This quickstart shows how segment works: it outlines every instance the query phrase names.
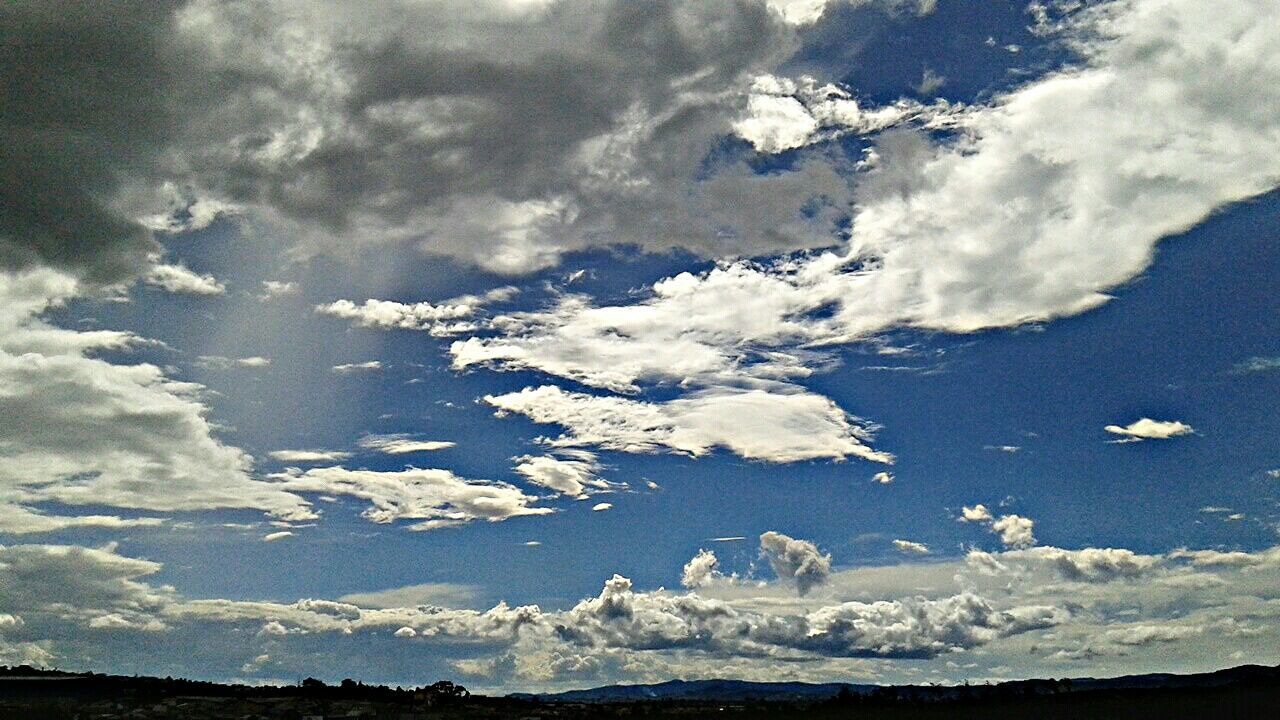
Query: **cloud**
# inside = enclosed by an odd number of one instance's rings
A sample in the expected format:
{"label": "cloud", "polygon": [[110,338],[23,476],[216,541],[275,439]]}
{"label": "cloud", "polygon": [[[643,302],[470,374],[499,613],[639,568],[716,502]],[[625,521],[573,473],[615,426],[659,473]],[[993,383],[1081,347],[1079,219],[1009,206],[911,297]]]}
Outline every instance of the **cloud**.
{"label": "cloud", "polygon": [[262,540],[265,542],[273,542],[292,537],[294,537],[294,533],[290,531],[277,531],[263,536]]}
{"label": "cloud", "polygon": [[237,358],[231,358],[223,356],[209,355],[202,355],[197,358],[195,364],[202,368],[218,370],[226,370],[236,368],[261,368],[269,366],[272,362],[269,358],[258,356],[253,356]]}
{"label": "cloud", "polygon": [[895,478],[893,474],[885,471],[881,471],[872,476],[872,482],[884,485],[891,484]]}
{"label": "cloud", "polygon": [[300,294],[301,290],[299,283],[289,281],[264,280],[262,283],[263,292],[257,296],[259,300],[264,302],[284,297]]}
{"label": "cloud", "polygon": [[[361,646],[398,635],[431,640],[416,647],[415,662],[463,657],[507,667],[506,683],[568,682],[611,667],[600,679],[647,678],[644,667],[666,677],[682,666],[696,677],[775,677],[780,663],[795,661],[814,672],[796,676],[813,681],[847,665],[827,663],[835,659],[916,659],[932,675],[949,656],[1002,665],[1017,657],[1039,674],[1069,659],[1107,656],[1124,656],[1123,668],[1165,667],[1171,659],[1213,666],[1224,647],[1267,648],[1275,642],[1276,549],[1240,554],[1253,562],[1197,567],[1181,555],[1139,556],[1126,550],[1037,548],[982,555],[982,559],[861,567],[830,573],[821,601],[791,596],[786,584],[702,582],[715,568],[704,550],[688,566],[698,593],[638,590],[629,579],[615,574],[597,594],[558,610],[500,603],[484,611],[456,607],[473,601],[468,588],[431,584],[346,596],[337,600],[309,598],[291,602],[190,598],[154,581],[162,565],[119,555],[115,546],[96,549],[47,545],[0,547],[0,604],[14,621],[0,620],[0,631],[70,660],[108,648],[124,657],[188,648],[195,637],[220,637],[236,641],[209,644],[200,663],[216,663],[224,653],[232,670],[262,648],[247,643],[270,639],[272,662],[286,671],[313,669],[317,642],[360,661]],[[1221,638],[1208,655],[1197,638],[1211,631]],[[869,665],[885,673],[900,673],[904,665]],[[307,666],[290,664],[300,649]],[[548,661],[562,668],[548,675]]]}
{"label": "cloud", "polygon": [[1280,357],[1273,357],[1255,356],[1247,359],[1234,367],[1234,372],[1239,374],[1252,373],[1260,373],[1280,370]]}
{"label": "cloud", "polygon": [[600,478],[598,474],[601,467],[593,453],[582,451],[564,451],[565,457],[551,455],[535,456],[528,455],[517,457],[514,471],[531,483],[570,497],[582,499],[596,493],[613,489],[614,485]]}
{"label": "cloud", "polygon": [[686,588],[695,589],[707,585],[720,574],[717,569],[718,560],[713,552],[702,549],[682,568],[681,579],[681,585]]}
{"label": "cloud", "polygon": [[826,582],[830,574],[831,560],[830,555],[821,554],[813,543],[803,540],[798,540],[774,531],[767,531],[760,536],[760,551],[769,564],[775,575],[781,580],[794,582],[800,595],[805,595],[812,589]]}
{"label": "cloud", "polygon": [[286,450],[269,451],[268,456],[281,462],[310,464],[317,463],[328,463],[345,460],[351,457],[351,453],[343,451],[323,450]]}
{"label": "cloud", "polygon": [[373,523],[390,523],[397,520],[421,520],[406,527],[410,530],[423,531],[460,525],[475,520],[502,521],[513,517],[550,514],[552,509],[531,506],[538,500],[507,483],[463,479],[446,470],[409,468],[399,471],[352,470],[336,466],[281,473],[270,476],[283,489],[293,492],[319,493],[336,496],[347,495],[369,501],[370,505],[361,515]]}
{"label": "cloud", "polygon": [[385,608],[429,606],[461,607],[472,603],[480,590],[474,586],[449,583],[422,583],[413,585],[372,592],[354,593],[339,597],[338,601],[368,608]]}
{"label": "cloud", "polygon": [[357,444],[362,448],[392,455],[399,455],[424,452],[432,452],[449,449],[455,447],[456,443],[448,441],[415,440],[410,436],[402,434],[393,434],[389,435],[367,435],[361,438]]}
{"label": "cloud", "polygon": [[988,522],[992,520],[992,515],[984,504],[977,504],[973,507],[963,506],[961,516],[957,519],[961,522]]}
{"label": "cloud", "polygon": [[331,368],[332,371],[339,374],[350,374],[379,371],[384,367],[382,362],[377,360],[372,360],[363,362],[349,363],[336,365]]}
{"label": "cloud", "polygon": [[896,539],[891,542],[895,549],[905,554],[913,554],[918,555],[929,554],[930,550],[925,544],[901,539]]}
{"label": "cloud", "polygon": [[485,396],[485,402],[503,412],[521,413],[540,423],[556,423],[569,431],[549,444],[558,447],[592,446],[631,453],[674,452],[699,458],[719,446],[745,458],[779,463],[820,458],[840,459],[850,455],[887,463],[892,456],[869,449],[863,442],[868,434],[829,399],[797,390],[786,394],[755,390],[718,389],[704,391],[662,403],[654,403],[566,391],[554,386],[544,386],[498,396]]}
{"label": "cloud", "polygon": [[515,288],[503,287],[491,290],[481,296],[465,296],[444,301],[438,305],[425,302],[407,304],[384,300],[369,299],[358,305],[348,300],[341,300],[316,306],[317,313],[351,321],[357,326],[366,328],[423,330],[440,337],[476,331],[479,326],[472,320],[479,308],[486,304],[507,300],[517,292]]}
{"label": "cloud", "polygon": [[772,154],[799,148],[849,132],[863,134],[879,131],[910,120],[929,127],[942,127],[955,122],[952,116],[964,108],[954,108],[942,100],[930,107],[906,99],[890,106],[863,110],[848,91],[832,84],[821,84],[812,77],[804,76],[794,80],[764,74],[754,79],[744,115],[732,124],[735,134],[750,143],[760,153]]}
{"label": "cloud", "polygon": [[1178,421],[1157,421],[1144,417],[1126,426],[1110,425],[1104,427],[1107,432],[1125,437],[1127,441],[1138,441],[1150,439],[1168,439],[1194,433],[1193,427]]}
{"label": "cloud", "polygon": [[[547,310],[494,317],[493,334],[456,341],[451,348],[455,368],[487,366],[505,370],[532,369],[617,393],[635,394],[647,383],[677,386],[687,394],[740,392],[739,388],[803,396],[792,384],[833,362],[825,347],[871,339],[896,327],[962,333],[1041,322],[1089,311],[1109,301],[1109,292],[1146,270],[1159,240],[1187,230],[1221,207],[1274,189],[1280,176],[1280,120],[1257,114],[1261,99],[1280,99],[1280,73],[1270,60],[1280,35],[1273,32],[1275,8],[1246,3],[1220,14],[1188,0],[1163,3],[1108,4],[1076,12],[1059,30],[1059,40],[1076,54],[1075,63],[960,111],[903,117],[897,129],[882,132],[858,176],[848,240],[832,250],[762,262],[725,261],[708,271],[665,278],[624,304],[598,305],[582,295],[564,296]],[[758,142],[790,147],[809,127],[795,110],[805,83],[761,74],[757,91],[770,115],[756,127]],[[1198,59],[1234,48],[1220,70]],[[944,139],[936,140],[924,133],[935,122],[945,122]]]}
{"label": "cloud", "polygon": [[601,512],[610,510],[614,507],[612,503],[604,502],[594,504],[591,508],[593,512]]}
{"label": "cloud", "polygon": [[0,273],[0,386],[8,389],[0,395],[0,434],[6,441],[0,448],[0,503],[10,508],[2,516],[27,532],[77,526],[122,527],[151,524],[156,521],[96,515],[85,521],[30,511],[31,504],[89,505],[163,512],[231,508],[256,509],[281,517],[299,519],[312,516],[303,499],[250,477],[251,458],[242,451],[218,441],[207,418],[202,385],[173,381],[159,368],[146,363],[118,365],[88,355],[101,349],[125,350],[142,340],[125,332],[64,330],[47,324],[38,316],[75,296],[81,286],[69,276],[46,269],[16,273]]}
{"label": "cloud", "polygon": [[999,534],[1001,542],[1007,547],[1014,548],[1025,548],[1034,545],[1036,541],[1032,532],[1034,524],[1032,520],[1016,515],[1011,514],[1002,516],[991,523],[991,530]]}
{"label": "cloud", "polygon": [[155,264],[143,279],[146,283],[172,293],[209,296],[225,294],[225,286],[209,274],[200,275],[180,264]]}

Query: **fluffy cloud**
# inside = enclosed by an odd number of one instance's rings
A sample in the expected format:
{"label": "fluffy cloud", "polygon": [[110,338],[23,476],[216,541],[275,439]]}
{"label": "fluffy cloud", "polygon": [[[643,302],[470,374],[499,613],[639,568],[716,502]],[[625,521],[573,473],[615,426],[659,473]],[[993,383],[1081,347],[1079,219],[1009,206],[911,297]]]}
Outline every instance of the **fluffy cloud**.
{"label": "fluffy cloud", "polygon": [[862,109],[847,90],[831,84],[820,84],[812,77],[804,76],[796,80],[765,75],[754,79],[744,115],[733,124],[735,134],[750,143],[758,152],[771,154],[790,150],[833,138],[845,132],[864,134],[882,130],[910,120],[925,128],[936,129],[955,124],[963,108],[954,108],[942,101],[932,106],[925,106],[906,100],[882,108]]}
{"label": "fluffy cloud", "polygon": [[719,574],[717,569],[718,560],[713,552],[702,549],[683,567],[681,575],[681,585],[687,588],[694,589],[707,585]]}
{"label": "fluffy cloud", "polygon": [[[6,212],[0,219],[0,256],[6,266],[54,263],[112,282],[145,270],[146,257],[157,250],[147,231],[197,228],[225,209],[272,224],[307,252],[348,252],[351,242],[410,242],[502,272],[520,273],[553,264],[565,251],[611,241],[660,248],[686,244],[707,256],[739,251],[757,254],[830,244],[849,185],[824,171],[758,179],[741,163],[701,182],[701,159],[722,138],[751,78],[784,61],[798,45],[791,18],[816,19],[820,3],[800,12],[793,1],[773,9],[761,0],[705,0],[637,5],[619,0],[589,0],[567,3],[426,3],[380,0],[356,13],[307,2],[246,6],[177,0],[160,4],[124,2],[90,18],[48,10],[45,2],[10,3],[5,18],[13,48],[40,48],[40,54],[4,56],[24,94],[3,97],[3,157],[16,171],[4,189]],[[817,217],[809,212],[815,200],[828,206]],[[47,38],[72,38],[67,46]]]}
{"label": "fluffy cloud", "polygon": [[1033,521],[1027,518],[1016,515],[1004,515],[990,523],[991,531],[998,533],[1002,544],[1010,548],[1028,548],[1036,543],[1033,533]]}
{"label": "fluffy cloud", "polygon": [[800,595],[804,595],[814,588],[826,582],[831,572],[831,555],[821,554],[813,543],[803,540],[799,540],[774,531],[767,531],[760,536],[760,550],[778,579],[794,583]]}
{"label": "fluffy cloud", "polygon": [[594,454],[586,451],[563,451],[563,457],[551,455],[533,456],[527,455],[516,458],[515,472],[531,483],[570,497],[582,499],[594,493],[611,490],[615,486],[599,477],[598,472],[601,468]]}
{"label": "fluffy cloud", "polygon": [[1193,427],[1178,421],[1157,421],[1144,417],[1126,426],[1110,425],[1104,427],[1107,432],[1125,437],[1125,441],[1138,441],[1150,439],[1167,439],[1194,433]]}
{"label": "fluffy cloud", "polygon": [[967,506],[962,507],[961,515],[957,520],[961,522],[988,522],[993,519],[989,510],[982,504],[977,504],[971,507]]}
{"label": "fluffy cloud", "polygon": [[[1197,655],[1196,637],[1211,631],[1242,646],[1262,648],[1275,641],[1276,561],[1198,569],[1173,556],[1138,556],[1123,550],[1038,548],[989,554],[986,561],[941,561],[832,571],[821,601],[795,597],[784,584],[706,582],[717,573],[713,555],[702,551],[684,570],[698,594],[640,590],[626,577],[613,576],[598,594],[556,611],[501,603],[485,611],[448,607],[473,596],[450,586],[427,585],[345,597],[339,600],[304,599],[289,603],[219,599],[191,599],[151,581],[161,565],[119,555],[115,548],[23,545],[0,548],[0,630],[13,647],[25,643],[72,661],[85,651],[83,642],[107,643],[128,658],[140,647],[188,647],[192,637],[242,638],[244,642],[210,644],[204,662],[227,650],[230,670],[263,651],[246,642],[270,641],[272,663],[289,663],[291,645],[309,637],[303,663],[315,662],[314,635],[326,635],[328,643],[370,643],[377,637],[429,638],[415,650],[424,658],[461,650],[476,663],[507,667],[505,682],[567,682],[612,667],[601,679],[647,677],[645,667],[664,677],[683,666],[696,676],[748,676],[790,660],[817,665],[818,677],[842,666],[823,664],[838,658],[946,658],[959,651],[982,650],[962,657],[995,664],[1018,658],[1041,669],[1059,662],[1123,655],[1129,668],[1140,655],[1144,668],[1174,659],[1213,666],[1218,655]],[[1063,557],[1077,568],[1101,568],[1084,578],[1064,571]],[[1245,556],[1274,557],[1273,549]],[[547,661],[561,668],[548,676]]]}
{"label": "fluffy cloud", "polygon": [[284,489],[290,491],[352,496],[368,501],[371,505],[361,515],[373,523],[390,523],[400,519],[420,521],[406,527],[410,530],[424,531],[459,525],[475,520],[499,521],[518,516],[543,515],[554,511],[549,508],[531,507],[538,499],[508,484],[463,479],[446,470],[410,468],[398,471],[351,470],[337,466],[300,471],[294,470],[271,476]]}
{"label": "fluffy cloud", "polygon": [[796,389],[788,394],[758,390],[715,389],[659,403],[565,391],[555,386],[544,386],[498,396],[485,396],[485,401],[500,411],[523,414],[540,423],[554,423],[567,428],[567,433],[549,442],[556,447],[594,446],[623,452],[648,453],[664,450],[699,457],[720,446],[745,458],[776,462],[853,456],[881,462],[891,462],[891,456],[869,449],[863,442],[868,433],[829,399]]}
{"label": "fluffy cloud", "polygon": [[160,368],[144,363],[120,366],[88,355],[96,350],[123,349],[141,341],[130,334],[107,331],[78,332],[56,328],[41,321],[38,315],[77,294],[79,283],[65,275],[48,270],[0,274],[0,435],[7,441],[0,446],[0,503],[8,506],[0,516],[15,530],[30,532],[77,526],[122,527],[151,524],[156,521],[96,515],[80,520],[34,512],[24,506],[52,502],[70,506],[89,505],[156,511],[176,511],[228,508],[258,509],[282,517],[299,519],[312,516],[302,498],[250,477],[251,460],[246,454],[217,440],[205,415],[201,386],[169,380]]}
{"label": "fluffy cloud", "polygon": [[444,301],[438,304],[423,302],[408,304],[385,300],[369,299],[358,305],[348,300],[340,300],[327,304],[318,305],[315,309],[317,313],[351,321],[357,326],[367,328],[423,330],[435,336],[446,336],[475,331],[479,326],[471,321],[480,307],[487,304],[507,300],[516,293],[515,288],[504,287],[491,290],[480,296],[464,296]]}
{"label": "fluffy cloud", "polygon": [[143,279],[146,283],[172,293],[209,296],[225,294],[225,286],[210,274],[200,275],[180,264],[155,264]]}
{"label": "fluffy cloud", "polygon": [[[994,98],[989,104],[945,114],[949,139],[941,143],[907,129],[882,134],[859,182],[848,241],[837,250],[761,263],[727,262],[699,275],[683,274],[654,283],[647,296],[622,305],[598,306],[581,296],[567,296],[546,311],[495,317],[496,336],[457,341],[451,349],[456,368],[484,365],[505,369],[533,369],[616,392],[634,393],[642,382],[678,385],[691,395],[800,379],[831,361],[821,347],[859,341],[898,327],[965,333],[1042,321],[1084,312],[1109,301],[1108,291],[1145,270],[1160,239],[1184,231],[1224,205],[1271,190],[1280,176],[1277,119],[1257,114],[1266,99],[1280,100],[1280,73],[1271,61],[1280,42],[1273,5],[1243,2],[1220,14],[1193,1],[1105,4],[1076,13],[1057,30],[1079,62]],[[813,114],[789,93],[801,94],[802,83],[773,78],[760,80],[771,120],[750,126],[758,142],[782,148],[811,133]],[[923,116],[904,122],[928,128],[933,119]],[[1202,58],[1222,56],[1222,68]]]}

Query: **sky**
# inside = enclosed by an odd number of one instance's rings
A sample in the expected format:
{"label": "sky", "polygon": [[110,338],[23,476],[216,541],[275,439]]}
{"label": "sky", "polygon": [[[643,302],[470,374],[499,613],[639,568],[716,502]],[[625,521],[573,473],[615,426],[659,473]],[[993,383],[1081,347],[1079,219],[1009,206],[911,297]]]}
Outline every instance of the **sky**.
{"label": "sky", "polygon": [[650,0],[380,0],[368,3],[192,1],[4,4],[0,17],[0,663],[257,683],[291,683],[308,676],[417,686],[447,677],[481,692],[541,691],[686,678],[921,683],[1199,671],[1280,660],[1280,250],[1280,2],[1173,0]]}

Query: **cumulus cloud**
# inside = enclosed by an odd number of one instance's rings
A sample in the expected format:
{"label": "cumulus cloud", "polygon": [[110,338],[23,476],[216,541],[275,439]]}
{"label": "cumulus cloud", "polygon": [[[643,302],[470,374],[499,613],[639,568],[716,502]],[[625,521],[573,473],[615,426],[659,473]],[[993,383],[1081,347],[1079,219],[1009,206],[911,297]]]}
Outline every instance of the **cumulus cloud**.
{"label": "cumulus cloud", "polygon": [[826,582],[831,572],[831,555],[821,554],[813,543],[793,538],[775,531],[767,531],[760,536],[760,552],[768,562],[775,575],[781,580],[794,582],[800,595],[805,595],[812,589]]}
{"label": "cumulus cloud", "polygon": [[[547,658],[576,658],[565,667],[598,668],[618,660],[672,669],[707,660],[706,675],[738,675],[760,668],[775,672],[781,659],[821,664],[834,658],[935,658],[978,649],[994,663],[1017,657],[1038,667],[1072,657],[1142,653],[1144,648],[1159,646],[1160,658],[1187,657],[1194,639],[1209,630],[1248,644],[1274,641],[1275,596],[1276,549],[1242,555],[1272,558],[1247,565],[1194,567],[1175,556],[1139,556],[1124,550],[1038,548],[987,554],[987,561],[947,562],[854,568],[831,574],[822,601],[783,596],[770,584],[714,583],[715,557],[702,550],[682,573],[698,593],[639,590],[627,577],[612,576],[599,593],[559,610],[500,603],[485,611],[450,607],[472,601],[470,591],[431,584],[332,599],[304,599],[293,602],[188,598],[151,580],[162,568],[158,563],[124,557],[113,547],[94,549],[69,546],[23,545],[0,548],[0,602],[13,622],[0,619],[0,631],[34,643],[56,638],[44,650],[80,653],[75,639],[89,632],[127,656],[139,647],[189,647],[190,638],[211,634],[270,638],[284,661],[291,643],[308,636],[329,635],[334,643],[345,637],[394,636],[431,639],[422,652],[467,648],[465,655],[478,663],[501,662],[526,681],[545,680]],[[953,579],[962,590],[915,589]],[[1000,565],[994,578],[964,569]],[[232,642],[231,651],[244,658],[246,645]],[[1176,618],[1163,615],[1172,602],[1178,608]],[[146,644],[138,644],[136,632],[149,634]],[[562,680],[582,676],[569,669]]]}
{"label": "cumulus cloud", "polygon": [[201,275],[180,264],[155,264],[143,279],[146,283],[172,293],[209,296],[225,294],[225,286],[210,274]]}
{"label": "cumulus cloud", "polygon": [[961,522],[988,522],[993,519],[989,510],[982,504],[977,504],[971,507],[967,506],[962,507],[961,515],[957,520]]}
{"label": "cumulus cloud", "polygon": [[348,495],[368,501],[371,505],[361,515],[373,523],[389,523],[401,519],[421,521],[406,526],[408,530],[424,531],[460,525],[475,520],[502,521],[513,517],[550,514],[552,509],[533,506],[537,499],[506,483],[463,479],[446,470],[409,468],[399,471],[353,470],[335,466],[302,471],[293,470],[271,476],[282,488],[292,492],[320,493],[333,496]]}
{"label": "cumulus cloud", "polygon": [[599,477],[600,465],[595,454],[585,451],[570,451],[562,451],[563,456],[550,455],[534,456],[528,455],[517,457],[514,471],[531,483],[570,497],[582,499],[592,494],[613,489],[614,485]]}
{"label": "cumulus cloud", "polygon": [[797,389],[785,394],[760,390],[715,389],[659,403],[565,391],[555,386],[544,386],[498,396],[485,396],[485,402],[501,411],[523,414],[540,423],[553,423],[566,427],[567,433],[549,442],[556,447],[593,446],[630,453],[674,452],[699,458],[719,446],[745,458],[774,462],[853,456],[888,463],[892,456],[868,448],[863,442],[869,433],[829,399]]}
{"label": "cumulus cloud", "polygon": [[455,447],[456,443],[448,441],[417,440],[408,435],[400,434],[388,435],[367,435],[361,438],[357,444],[365,449],[392,455],[399,455],[424,452],[432,452],[449,449]]}
{"label": "cumulus cloud", "polygon": [[[1077,54],[1077,62],[975,106],[945,114],[949,139],[940,143],[908,127],[930,127],[927,114],[879,136],[858,185],[847,242],[835,250],[763,263],[732,261],[697,275],[686,273],[654,283],[647,293],[625,304],[600,306],[581,296],[565,296],[548,310],[494,317],[496,335],[456,341],[451,349],[457,369],[483,364],[500,369],[533,369],[618,393],[635,393],[643,382],[679,386],[691,396],[749,386],[802,395],[790,385],[832,361],[821,348],[863,340],[900,327],[960,333],[1022,325],[1086,312],[1110,300],[1108,292],[1146,270],[1159,239],[1187,230],[1221,206],[1274,189],[1280,176],[1277,118],[1258,115],[1261,99],[1277,98],[1280,77],[1271,59],[1280,36],[1266,29],[1276,24],[1275,7],[1245,3],[1219,14],[1196,2],[1181,2],[1105,4],[1076,13],[1059,29],[1061,40]],[[759,80],[768,122],[752,124],[757,142],[781,149],[812,132],[797,107],[804,82],[771,77]],[[1222,68],[1200,58],[1224,56]]]}
{"label": "cumulus cloud", "polygon": [[681,585],[686,588],[695,589],[709,584],[719,573],[717,569],[718,560],[712,551],[702,549],[682,568],[681,579]]}
{"label": "cumulus cloud", "polygon": [[1004,515],[990,523],[991,531],[998,533],[1001,541],[1006,547],[1015,548],[1024,548],[1032,546],[1036,543],[1033,533],[1033,521],[1027,518],[1016,515]]}
{"label": "cumulus cloud", "polygon": [[317,313],[351,321],[357,326],[366,328],[424,330],[435,336],[446,336],[475,331],[480,327],[472,320],[479,309],[489,303],[505,301],[518,291],[510,286],[492,289],[481,296],[464,296],[444,301],[438,304],[423,302],[408,304],[393,301],[369,299],[358,305],[348,300],[341,300],[316,306]]}
{"label": "cumulus cloud", "polygon": [[146,363],[123,365],[88,356],[97,350],[125,350],[141,341],[131,334],[108,331],[72,331],[54,327],[41,320],[39,315],[76,295],[80,286],[72,277],[48,269],[0,274],[0,388],[0,437],[0,504],[8,506],[2,516],[27,532],[77,526],[124,527],[155,522],[99,515],[80,520],[31,511],[28,505],[53,502],[69,506],[91,505],[164,512],[225,508],[257,509],[285,518],[299,519],[313,516],[302,498],[250,477],[251,459],[244,452],[219,441],[206,417],[202,386],[170,380],[160,368]]}
{"label": "cumulus cloud", "polygon": [[1109,433],[1122,436],[1126,439],[1118,442],[1138,441],[1152,439],[1168,439],[1194,433],[1193,427],[1178,421],[1157,421],[1144,417],[1126,426],[1108,425],[1103,428]]}
{"label": "cumulus cloud", "polygon": [[847,90],[832,84],[821,84],[812,77],[803,76],[795,80],[768,75],[762,75],[754,79],[744,115],[732,124],[735,134],[750,143],[758,152],[771,154],[799,148],[849,132],[863,134],[879,131],[910,120],[929,128],[941,128],[958,122],[953,116],[963,112],[963,108],[950,106],[944,100],[928,107],[907,99],[886,107],[863,109]]}
{"label": "cumulus cloud", "polygon": [[872,476],[872,481],[875,483],[884,485],[891,484],[895,478],[893,474],[885,471],[881,471]]}
{"label": "cumulus cloud", "polygon": [[594,504],[591,508],[593,512],[601,512],[610,510],[614,507],[612,503],[604,502]]}

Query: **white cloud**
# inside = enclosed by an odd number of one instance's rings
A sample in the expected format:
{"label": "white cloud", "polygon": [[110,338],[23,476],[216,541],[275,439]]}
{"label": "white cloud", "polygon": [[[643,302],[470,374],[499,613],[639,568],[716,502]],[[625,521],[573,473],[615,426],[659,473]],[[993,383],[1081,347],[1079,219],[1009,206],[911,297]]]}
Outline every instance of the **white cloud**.
{"label": "white cloud", "polygon": [[1105,430],[1110,433],[1123,436],[1128,440],[1135,441],[1150,439],[1167,439],[1194,433],[1193,427],[1178,421],[1157,421],[1144,417],[1126,426],[1111,425],[1105,426]]}
{"label": "white cloud", "polygon": [[991,523],[991,530],[999,534],[1001,542],[1007,547],[1020,549],[1030,547],[1036,543],[1033,533],[1033,521],[1027,518],[1011,514],[1002,516]]}
{"label": "white cloud", "polygon": [[277,298],[296,295],[302,291],[298,282],[288,281],[266,280],[262,282],[263,292],[258,296],[258,300],[266,302]]}
{"label": "white cloud", "polygon": [[401,638],[412,638],[418,635],[417,631],[411,627],[405,626],[398,629],[393,633],[394,637]]}
{"label": "white cloud", "polygon": [[872,481],[875,483],[885,485],[890,484],[895,480],[895,476],[893,474],[886,471],[881,471],[872,476]]}
{"label": "white cloud", "polygon": [[332,371],[339,374],[349,374],[365,372],[379,371],[384,367],[381,361],[375,360],[362,362],[341,364],[331,367]]}
{"label": "white cloud", "polygon": [[370,505],[361,515],[373,523],[389,523],[401,519],[422,521],[406,526],[410,530],[424,531],[459,525],[475,520],[499,521],[526,515],[544,515],[554,511],[549,508],[531,507],[538,499],[506,483],[463,479],[446,470],[409,468],[399,471],[351,470],[337,466],[282,473],[270,476],[284,489],[294,492],[306,492],[353,496],[369,501]]}
{"label": "white cloud", "polygon": [[594,505],[591,508],[593,512],[601,512],[610,510],[613,508],[613,504],[606,502],[602,502]]}
{"label": "white cloud", "polygon": [[[750,143],[760,153],[773,154],[802,147],[849,132],[864,134],[876,132],[910,120],[927,127],[941,127],[955,124],[964,108],[954,107],[942,100],[930,106],[903,99],[893,105],[872,109],[862,109],[847,90],[831,84],[821,84],[812,77],[804,76],[794,80],[763,74],[754,80],[744,114],[732,126],[736,135]],[[928,92],[934,89],[940,85],[935,83]]]}
{"label": "white cloud", "polygon": [[424,330],[435,336],[446,336],[475,331],[479,327],[472,319],[480,307],[488,303],[505,301],[515,294],[515,288],[503,287],[492,290],[481,296],[465,296],[444,301],[438,304],[423,302],[408,304],[388,300],[368,299],[358,305],[349,300],[341,300],[315,307],[317,313],[352,321],[355,325],[366,328]]}
{"label": "white cloud", "polygon": [[971,507],[967,506],[962,506],[961,516],[957,519],[961,522],[988,522],[992,520],[992,515],[985,505],[981,504],[977,504]]}
{"label": "white cloud", "polygon": [[800,595],[805,595],[812,589],[826,582],[830,574],[831,566],[831,555],[821,554],[813,543],[793,538],[775,531],[767,531],[760,536],[760,550],[779,580],[794,582]]}
{"label": "white cloud", "polygon": [[0,519],[12,523],[14,531],[37,532],[76,526],[125,527],[155,524],[157,519],[127,519],[97,514],[82,519],[49,515],[29,509],[37,503],[104,506],[166,512],[226,508],[258,509],[278,516],[299,519],[312,516],[303,499],[250,477],[251,457],[219,441],[207,419],[202,386],[168,379],[161,369],[146,363],[119,365],[86,355],[100,349],[126,349],[141,340],[129,334],[107,331],[79,332],[52,327],[39,319],[41,313],[74,297],[79,292],[75,280],[53,271],[39,270],[16,274],[0,272],[0,388],[0,438],[0,504],[6,507]]}
{"label": "white cloud", "polygon": [[329,463],[347,459],[352,456],[350,452],[327,450],[312,450],[286,449],[268,452],[268,456],[281,462],[311,464],[318,463]]}
{"label": "white cloud", "polygon": [[362,448],[392,455],[398,455],[425,452],[432,452],[449,449],[455,447],[456,443],[448,441],[415,440],[410,436],[402,434],[393,434],[389,435],[367,435],[361,438],[357,444]]}
{"label": "white cloud", "polygon": [[924,544],[912,541],[896,539],[891,542],[895,549],[905,554],[912,554],[921,555],[930,553],[929,548]]}
{"label": "white cloud", "polygon": [[615,486],[597,475],[601,467],[593,453],[582,451],[564,451],[564,457],[550,455],[534,456],[528,455],[517,457],[514,471],[531,483],[567,496],[581,499],[598,492],[611,490]]}
{"label": "white cloud", "polygon": [[270,533],[262,537],[263,542],[273,542],[292,537],[294,537],[294,533],[290,531],[278,531],[276,532]]}
{"label": "white cloud", "polygon": [[681,575],[681,585],[686,588],[695,589],[707,585],[720,574],[717,569],[718,560],[713,552],[702,549],[683,567]]}
{"label": "white cloud", "polygon": [[143,279],[146,283],[173,293],[210,296],[225,294],[225,286],[210,274],[200,275],[180,264],[155,264]]}
{"label": "white cloud", "polygon": [[225,370],[235,368],[261,368],[269,366],[271,362],[269,358],[258,356],[253,356],[237,358],[231,358],[223,356],[202,355],[198,357],[195,364],[203,368],[219,370]]}
{"label": "white cloud", "polygon": [[[454,342],[454,367],[487,365],[502,369],[534,369],[616,392],[635,393],[641,382],[671,383],[692,394],[801,378],[832,361],[820,347],[866,340],[898,326],[961,333],[1040,322],[1088,311],[1110,300],[1108,292],[1146,270],[1159,239],[1187,230],[1221,206],[1266,192],[1280,183],[1280,120],[1256,109],[1280,102],[1280,70],[1271,60],[1280,44],[1276,7],[1242,2],[1220,13],[1194,0],[1103,5],[1074,14],[1062,37],[1079,55],[1079,62],[995,97],[989,104],[899,120],[926,126],[943,121],[953,134],[945,144],[908,131],[882,134],[861,178],[848,242],[838,250],[763,264],[731,261],[701,275],[683,274],[655,283],[648,294],[631,304],[597,307],[581,296],[567,296],[547,311],[500,316],[490,325],[499,335]],[[766,106],[794,110],[807,81],[758,77],[756,94],[773,98]],[[788,145],[799,135],[791,112],[773,113],[787,121],[759,141]],[[1198,60],[1211,55],[1224,57],[1222,66]]]}
{"label": "white cloud", "polygon": [[556,423],[569,431],[550,443],[558,447],[592,446],[632,453],[649,453],[663,450],[699,457],[720,446],[745,458],[778,463],[820,458],[841,459],[849,455],[879,462],[891,462],[891,456],[869,449],[863,442],[868,433],[827,398],[797,390],[784,394],[759,390],[718,389],[702,391],[659,404],[566,391],[554,386],[542,386],[504,395],[484,397],[486,402],[501,411],[523,414],[540,423]]}

